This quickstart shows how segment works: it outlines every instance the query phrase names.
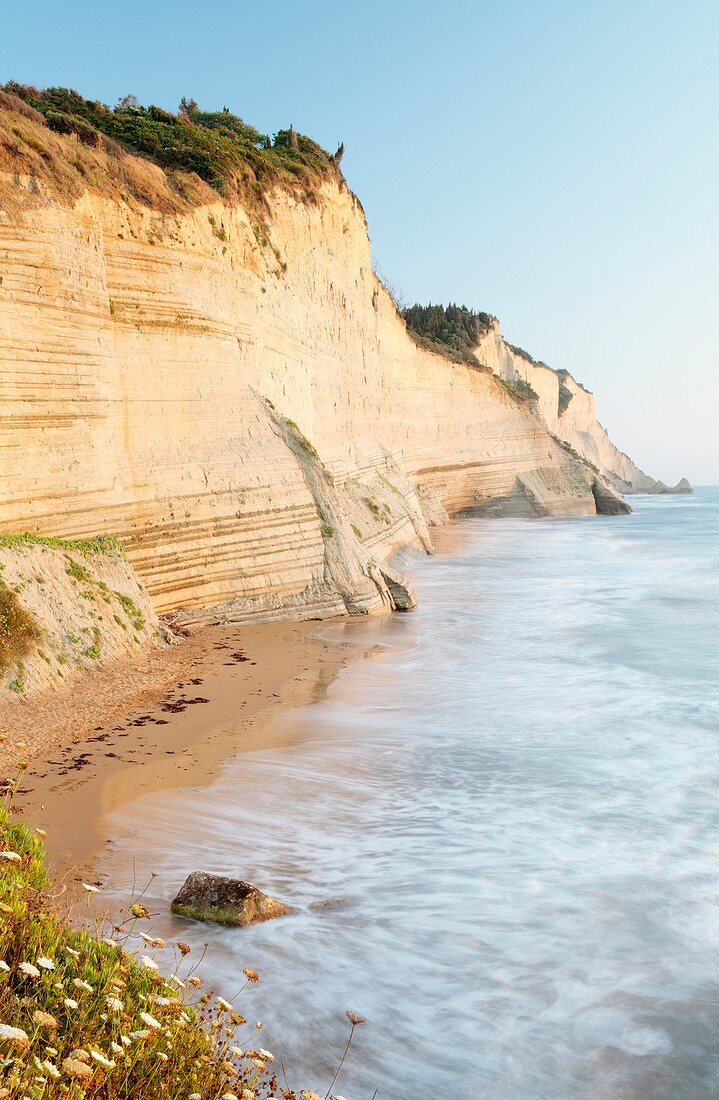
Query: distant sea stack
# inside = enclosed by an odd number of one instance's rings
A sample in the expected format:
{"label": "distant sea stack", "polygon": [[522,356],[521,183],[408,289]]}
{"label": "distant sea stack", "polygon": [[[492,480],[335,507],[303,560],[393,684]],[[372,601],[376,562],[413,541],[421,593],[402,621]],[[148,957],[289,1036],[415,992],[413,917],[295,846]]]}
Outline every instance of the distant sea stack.
{"label": "distant sea stack", "polygon": [[[618,493],[667,491],[618,451],[596,419],[594,397],[568,374],[552,370],[506,342],[494,318],[481,328],[470,358],[437,341],[417,339],[372,268],[365,216],[334,158],[294,130],[263,136],[232,114],[191,111],[180,116],[128,101],[114,111],[70,92],[8,85],[0,94],[0,241],[4,263],[0,289],[1,443],[6,453],[0,509],[0,531],[71,540],[116,538],[135,577],[132,598],[153,612],[187,623],[326,617],[413,605],[411,589],[384,563],[402,545],[431,549],[430,527],[467,508],[495,514],[578,516],[629,510]],[[95,620],[69,666],[105,659],[104,624]],[[48,681],[47,667],[31,637],[25,644],[23,685]],[[0,692],[19,677],[13,657],[0,674]],[[112,609],[113,639],[125,635],[122,608]],[[0,561],[26,552],[11,541],[0,545]],[[63,598],[81,600],[84,582],[79,578]],[[145,643],[140,631],[131,630],[128,645]]]}

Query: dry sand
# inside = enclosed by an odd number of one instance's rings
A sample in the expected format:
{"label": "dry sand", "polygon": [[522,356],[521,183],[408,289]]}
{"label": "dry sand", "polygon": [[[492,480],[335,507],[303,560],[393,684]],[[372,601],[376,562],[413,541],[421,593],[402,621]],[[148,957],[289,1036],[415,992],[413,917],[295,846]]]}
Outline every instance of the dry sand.
{"label": "dry sand", "polygon": [[30,761],[15,802],[28,824],[46,829],[49,861],[56,883],[60,877],[70,884],[93,879],[93,862],[110,840],[106,815],[142,792],[208,782],[222,761],[238,752],[273,743],[281,736],[267,719],[279,706],[300,705],[321,698],[343,664],[359,647],[322,639],[320,623],[303,623],[210,627],[174,647],[148,653],[130,664],[94,670],[88,678],[62,694],[19,706],[0,720],[0,729],[8,736],[1,764],[4,775],[11,775],[18,753],[14,742],[26,742],[25,756]]}

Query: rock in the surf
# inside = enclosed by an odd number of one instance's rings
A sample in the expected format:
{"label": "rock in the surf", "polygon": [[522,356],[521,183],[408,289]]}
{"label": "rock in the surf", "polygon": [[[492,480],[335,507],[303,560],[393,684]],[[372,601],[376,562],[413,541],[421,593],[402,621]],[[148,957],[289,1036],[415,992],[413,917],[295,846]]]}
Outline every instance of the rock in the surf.
{"label": "rock in the surf", "polygon": [[290,907],[267,895],[251,884],[241,880],[199,871],[190,874],[171,904],[171,911],[175,914],[194,919],[235,926],[243,926],[264,921],[285,915],[290,911]]}

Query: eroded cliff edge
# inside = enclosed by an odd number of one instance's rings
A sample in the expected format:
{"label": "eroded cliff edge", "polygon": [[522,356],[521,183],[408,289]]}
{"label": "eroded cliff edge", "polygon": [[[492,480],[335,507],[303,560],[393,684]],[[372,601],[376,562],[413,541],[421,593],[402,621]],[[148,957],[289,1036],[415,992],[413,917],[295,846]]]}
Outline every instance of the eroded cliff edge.
{"label": "eroded cliff edge", "polygon": [[[587,465],[571,431],[513,396],[493,373],[502,374],[485,347],[476,367],[454,363],[413,343],[386,290],[373,274],[364,212],[339,175],[320,182],[311,201],[289,188],[271,190],[261,224],[242,204],[223,201],[199,179],[191,202],[158,166],[122,153],[123,190],[112,151],[84,148],[76,136],[51,133],[34,119],[3,112],[1,134],[14,134],[0,185],[0,444],[1,448],[0,530],[76,539],[110,534],[118,539],[157,613],[198,621],[362,613],[412,600],[385,563],[394,549],[408,544],[430,549],[429,527],[466,508],[523,515],[577,516],[624,509],[605,475],[616,473],[602,462]],[[492,355],[507,347],[496,332]],[[135,184],[141,177],[151,200]]]}

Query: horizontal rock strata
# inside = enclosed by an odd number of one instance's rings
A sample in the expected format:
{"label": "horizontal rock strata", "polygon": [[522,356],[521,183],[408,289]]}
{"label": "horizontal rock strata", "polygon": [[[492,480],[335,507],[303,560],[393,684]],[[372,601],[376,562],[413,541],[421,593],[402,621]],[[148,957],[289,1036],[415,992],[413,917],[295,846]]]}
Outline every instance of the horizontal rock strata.
{"label": "horizontal rock strata", "polygon": [[[260,227],[241,206],[214,201],[195,207],[180,203],[160,169],[142,162],[159,199],[155,208],[86,184],[65,199],[43,179],[10,170],[0,180],[0,530],[76,538],[105,533],[118,537],[156,612],[188,622],[327,616],[412,605],[410,590],[382,566],[395,549],[409,545],[430,550],[430,526],[463,509],[505,514],[578,516],[596,514],[595,480],[610,468],[600,453],[599,474],[582,461],[578,421],[581,386],[561,417],[556,416],[557,375],[534,381],[543,413],[516,399],[492,373],[513,370],[498,330],[476,368],[451,362],[413,343],[389,295],[372,272],[366,223],[359,203],[342,184],[327,181],[312,204],[280,190],[271,195],[267,224]],[[53,136],[53,158],[64,148],[69,179],[77,138]],[[49,140],[43,128],[23,119],[36,142]]]}

